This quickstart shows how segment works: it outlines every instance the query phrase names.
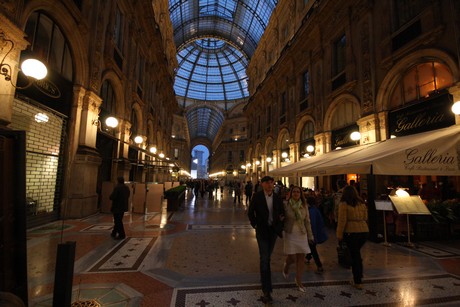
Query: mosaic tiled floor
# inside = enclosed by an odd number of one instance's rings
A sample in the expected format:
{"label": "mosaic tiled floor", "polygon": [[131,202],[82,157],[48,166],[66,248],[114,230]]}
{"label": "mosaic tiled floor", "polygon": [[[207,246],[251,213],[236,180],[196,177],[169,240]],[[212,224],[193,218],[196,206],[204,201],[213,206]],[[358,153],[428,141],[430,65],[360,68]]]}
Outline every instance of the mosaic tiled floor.
{"label": "mosaic tiled floor", "polygon": [[93,272],[122,271],[137,270],[140,265],[152,246],[155,240],[152,238],[126,238],[103,258],[93,267],[88,271]]}
{"label": "mosaic tiled floor", "polygon": [[[439,275],[435,276],[421,276],[409,278],[379,279],[365,281],[363,291],[354,288],[344,281],[332,282],[303,282],[307,289],[306,293],[299,292],[293,284],[281,284],[275,285],[272,295],[274,299],[273,306],[407,306],[434,305],[444,303],[451,303],[456,306],[460,305],[460,279],[450,275]],[[170,307],[195,306],[259,306],[263,305],[260,297],[261,293],[260,285],[241,286],[176,289]]]}
{"label": "mosaic tiled floor", "polygon": [[101,232],[106,233],[110,233],[113,228],[113,224],[105,224],[107,225],[101,224],[97,224],[99,225],[92,225],[88,227],[81,230],[81,232],[97,232],[95,233]]}
{"label": "mosaic tiled floor", "polygon": [[[131,307],[139,306],[142,298],[142,294],[123,284],[94,284],[89,287],[84,285],[75,287],[72,290],[72,306],[100,306],[123,307]],[[49,297],[37,303],[34,307],[49,307],[53,306],[53,297]]]}
{"label": "mosaic tiled floor", "polygon": [[187,230],[210,230],[229,229],[247,229],[251,230],[253,229],[251,225],[247,224],[243,225],[196,225],[190,224],[192,225],[188,225]]}
{"label": "mosaic tiled floor", "polygon": [[403,246],[413,250],[420,253],[436,258],[440,258],[459,257],[460,255],[460,250],[456,249],[452,249],[435,243],[429,242],[421,242],[423,243],[419,243],[412,245],[414,246],[407,246],[404,242],[398,245]]}
{"label": "mosaic tiled floor", "polygon": [[[259,281],[259,256],[255,232],[249,224],[244,206],[234,205],[226,190],[225,197],[196,199],[188,192],[185,205],[177,212],[166,211],[166,200],[161,212],[148,214],[126,214],[124,221],[127,239],[120,241],[114,240],[109,234],[113,226],[113,216],[109,213],[99,213],[83,219],[54,222],[28,231],[27,247],[29,300],[29,307],[51,307],[57,244],[67,241],[76,241],[73,292],[73,302],[95,301],[102,307],[204,306],[208,307],[235,306],[263,306]],[[282,239],[278,240],[272,255],[272,269],[274,306],[419,306],[423,305],[440,306],[460,306],[460,241],[447,242],[422,242],[410,249],[395,243],[388,246],[368,241],[362,249],[363,256],[365,289],[360,291],[350,286],[347,282],[351,277],[351,271],[340,267],[337,262],[335,232],[330,228],[329,240],[317,247],[325,270],[323,274],[314,274],[315,266],[312,262],[304,268],[303,280],[308,289],[307,293],[301,293],[294,287],[292,267],[289,283],[284,280],[281,271],[285,258]]]}

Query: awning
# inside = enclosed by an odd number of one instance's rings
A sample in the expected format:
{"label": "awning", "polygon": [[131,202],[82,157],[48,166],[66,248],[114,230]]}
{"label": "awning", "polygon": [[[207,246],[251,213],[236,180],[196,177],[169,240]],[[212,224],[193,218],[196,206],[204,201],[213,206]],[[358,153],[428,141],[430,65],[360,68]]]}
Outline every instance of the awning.
{"label": "awning", "polygon": [[[334,151],[310,159],[297,162],[289,166],[293,171],[285,176],[311,176],[332,175],[350,173],[385,175],[427,175],[460,176],[460,124],[445,128],[387,140],[381,142]],[[276,169],[270,173],[277,176]],[[278,171],[284,171],[281,167]]]}
{"label": "awning", "polygon": [[375,144],[353,154],[340,157],[304,171],[311,171],[317,175],[329,175],[349,173],[387,175],[425,175],[460,176],[460,125],[455,125],[450,127],[422,133],[396,138],[386,140]]}
{"label": "awning", "polygon": [[320,165],[321,165],[327,162],[333,161],[342,157],[347,156],[360,151],[372,145],[366,145],[349,147],[332,151],[322,155],[309,157],[305,159],[283,167],[269,171],[270,175],[279,176],[314,176],[315,174],[308,175],[309,171]]}

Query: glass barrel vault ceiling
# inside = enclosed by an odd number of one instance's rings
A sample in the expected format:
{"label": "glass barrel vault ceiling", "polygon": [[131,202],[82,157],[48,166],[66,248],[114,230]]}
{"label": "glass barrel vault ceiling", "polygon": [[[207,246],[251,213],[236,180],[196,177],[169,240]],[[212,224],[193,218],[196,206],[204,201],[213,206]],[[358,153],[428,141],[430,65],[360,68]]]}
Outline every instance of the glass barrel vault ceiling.
{"label": "glass barrel vault ceiling", "polygon": [[[191,140],[198,136],[207,136],[212,142],[224,118],[223,112],[228,110],[233,105],[232,101],[248,97],[246,68],[267,25],[272,12],[278,2],[277,0],[169,0],[169,10],[173,28],[173,32],[179,66],[177,70],[174,87],[180,106],[188,108],[187,115]],[[189,105],[191,101],[198,105],[204,103],[214,103],[217,108],[195,107]],[[199,118],[207,119],[210,126],[198,121]]]}

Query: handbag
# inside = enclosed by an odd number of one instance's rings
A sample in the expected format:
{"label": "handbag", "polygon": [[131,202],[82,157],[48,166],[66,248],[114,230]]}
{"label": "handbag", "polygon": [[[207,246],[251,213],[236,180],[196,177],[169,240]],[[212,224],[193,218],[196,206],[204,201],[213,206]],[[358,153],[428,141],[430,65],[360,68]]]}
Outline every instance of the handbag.
{"label": "handbag", "polygon": [[351,257],[350,251],[347,245],[344,241],[340,241],[337,247],[337,249],[338,263],[343,267],[348,269],[349,268],[350,268],[352,262]]}

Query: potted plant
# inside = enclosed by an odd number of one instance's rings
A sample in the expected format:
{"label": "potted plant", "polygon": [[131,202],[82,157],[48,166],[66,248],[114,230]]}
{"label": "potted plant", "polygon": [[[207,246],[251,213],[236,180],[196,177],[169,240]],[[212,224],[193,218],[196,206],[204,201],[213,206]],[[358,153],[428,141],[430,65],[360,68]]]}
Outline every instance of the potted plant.
{"label": "potted plant", "polygon": [[165,199],[167,199],[167,210],[170,211],[177,211],[184,201],[185,199],[185,195],[186,187],[185,185],[181,185],[172,188],[165,191],[164,194]]}
{"label": "potted plant", "polygon": [[456,227],[458,224],[458,218],[460,215],[460,204],[458,200],[454,199],[455,200],[435,201],[431,201],[426,204],[431,214],[431,217],[433,221],[433,225],[439,238],[449,238],[455,234]]}

